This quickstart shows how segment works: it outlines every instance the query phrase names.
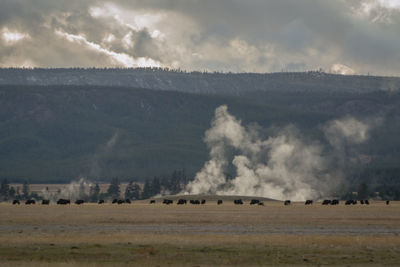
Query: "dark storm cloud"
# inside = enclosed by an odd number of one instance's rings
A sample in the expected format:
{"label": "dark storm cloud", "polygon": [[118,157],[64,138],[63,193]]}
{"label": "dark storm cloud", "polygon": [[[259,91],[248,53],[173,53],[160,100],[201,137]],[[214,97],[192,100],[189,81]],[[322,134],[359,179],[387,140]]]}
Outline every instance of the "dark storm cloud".
{"label": "dark storm cloud", "polygon": [[[235,71],[256,71],[305,70],[323,68],[328,71],[334,65],[336,70],[352,69],[360,73],[372,72],[377,74],[398,75],[400,51],[400,11],[383,0],[346,0],[328,1],[306,0],[282,0],[276,1],[254,0],[247,1],[231,0],[172,0],[66,1],[39,0],[35,1],[3,0],[0,4],[0,30],[4,38],[0,38],[0,65],[5,66],[30,65],[35,66],[148,66],[153,65],[187,69]],[[8,38],[4,37],[4,31],[8,31]],[[16,33],[25,34],[21,39]]]}

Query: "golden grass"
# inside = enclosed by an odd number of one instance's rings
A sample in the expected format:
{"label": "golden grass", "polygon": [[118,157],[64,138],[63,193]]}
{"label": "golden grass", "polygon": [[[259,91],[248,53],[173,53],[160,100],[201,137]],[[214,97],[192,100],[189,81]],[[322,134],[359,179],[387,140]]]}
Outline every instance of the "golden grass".
{"label": "golden grass", "polygon": [[[175,205],[166,206],[159,204],[152,205],[141,202],[129,205],[93,204],[62,206],[52,205],[48,206],[0,204],[0,265],[26,264],[32,261],[43,266],[53,262],[61,266],[77,265],[129,264],[132,259],[139,265],[179,265],[186,266],[195,264],[208,265],[266,265],[269,261],[272,265],[279,264],[358,264],[362,266],[368,264],[400,264],[400,203],[395,202],[388,206],[381,202],[373,203],[369,206],[324,206],[316,204],[309,206],[299,203],[286,207],[280,202],[266,202],[264,206],[238,206],[228,203],[219,206],[214,203],[197,206],[190,205],[182,206]],[[100,260],[103,254],[110,254],[106,263]],[[70,249],[75,246],[80,249]]]}

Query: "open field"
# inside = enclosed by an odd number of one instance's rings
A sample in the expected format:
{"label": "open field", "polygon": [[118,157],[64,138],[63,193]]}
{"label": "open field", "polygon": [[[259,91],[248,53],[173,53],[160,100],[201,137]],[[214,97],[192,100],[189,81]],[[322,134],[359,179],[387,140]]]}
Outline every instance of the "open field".
{"label": "open field", "polygon": [[388,207],[382,202],[374,202],[367,206],[346,206],[341,203],[339,206],[323,206],[319,203],[312,206],[306,206],[302,203],[295,203],[290,206],[283,206],[282,202],[269,201],[263,206],[251,206],[246,203],[241,207],[226,202],[222,206],[210,201],[205,205],[176,205],[148,204],[144,202],[136,202],[130,205],[92,204],[61,206],[54,205],[13,206],[8,203],[0,203],[0,265],[5,266],[25,265],[46,266],[52,265],[65,266],[132,265],[155,266],[159,265],[192,266],[239,265],[243,266],[256,265],[342,265],[359,266],[400,265],[400,203],[394,201]]}

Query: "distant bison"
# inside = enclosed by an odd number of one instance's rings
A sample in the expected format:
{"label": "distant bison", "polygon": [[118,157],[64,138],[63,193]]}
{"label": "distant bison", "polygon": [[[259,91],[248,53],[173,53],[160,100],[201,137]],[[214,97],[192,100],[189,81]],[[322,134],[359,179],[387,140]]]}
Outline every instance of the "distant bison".
{"label": "distant bison", "polygon": [[13,200],[12,204],[15,205],[20,205],[20,201],[18,200]]}
{"label": "distant bison", "polygon": [[150,204],[155,204],[157,202],[154,200],[150,200]]}
{"label": "distant bison", "polygon": [[113,199],[112,204],[114,204],[118,203],[118,199]]}
{"label": "distant bison", "polygon": [[367,205],[369,205],[369,200],[364,200],[364,203]]}
{"label": "distant bison", "polygon": [[32,199],[28,199],[30,200],[26,200],[25,204],[27,205],[36,204],[36,201]]}
{"label": "distant bison", "polygon": [[70,200],[68,199],[59,199],[57,202],[58,205],[63,205],[70,204]]}
{"label": "distant bison", "polygon": [[262,202],[258,202],[259,207],[260,206],[264,206],[264,203]]}
{"label": "distant bison", "polygon": [[190,204],[199,205],[200,203],[200,201],[198,200],[190,200]]}
{"label": "distant bison", "polygon": [[305,205],[312,205],[313,204],[313,200],[306,200]]}
{"label": "distant bison", "polygon": [[339,204],[339,200],[337,199],[333,199],[330,204],[333,205],[338,205]]}
{"label": "distant bison", "polygon": [[285,200],[284,203],[285,206],[290,205],[291,205],[291,200]]}
{"label": "distant bison", "polygon": [[42,205],[49,205],[50,204],[50,200],[44,199],[42,201]]}
{"label": "distant bison", "polygon": [[357,204],[357,200],[349,199],[351,200],[346,200],[345,205],[356,205]]}
{"label": "distant bison", "polygon": [[121,204],[125,203],[125,200],[117,200],[117,204],[121,205]]}
{"label": "distant bison", "polygon": [[206,200],[204,199],[202,199],[201,202],[202,206],[204,204],[206,204]]}
{"label": "distant bison", "polygon": [[331,200],[323,200],[322,205],[327,205],[331,204]]}
{"label": "distant bison", "polygon": [[173,200],[168,199],[164,199],[163,202],[163,204],[170,205],[168,204],[173,204]]}
{"label": "distant bison", "polygon": [[85,201],[83,200],[77,200],[76,199],[75,204],[79,205],[84,204]]}
{"label": "distant bison", "polygon": [[389,205],[390,203],[390,201],[388,200],[386,200],[386,205]]}
{"label": "distant bison", "polygon": [[180,199],[177,201],[177,205],[180,205],[187,204],[187,200],[185,199]]}
{"label": "distant bison", "polygon": [[223,204],[223,200],[218,200],[217,203],[219,205]]}
{"label": "distant bison", "polygon": [[252,199],[250,202],[250,205],[254,205],[259,203],[260,201],[256,199]]}
{"label": "distant bison", "polygon": [[243,205],[243,203],[242,199],[236,199],[235,201],[234,199],[234,204],[237,205]]}
{"label": "distant bison", "polygon": [[125,199],[125,203],[130,204],[131,204],[131,200],[129,199]]}
{"label": "distant bison", "polygon": [[98,202],[98,204],[102,204],[106,202],[102,199],[101,198]]}

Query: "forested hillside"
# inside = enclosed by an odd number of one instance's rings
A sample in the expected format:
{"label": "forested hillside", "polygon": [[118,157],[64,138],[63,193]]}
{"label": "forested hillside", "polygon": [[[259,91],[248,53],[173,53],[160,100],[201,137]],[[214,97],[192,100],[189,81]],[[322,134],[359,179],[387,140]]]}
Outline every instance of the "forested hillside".
{"label": "forested hillside", "polygon": [[0,86],[0,177],[7,177],[13,181],[21,181],[27,177],[32,182],[66,182],[81,176],[99,180],[107,180],[115,175],[124,180],[133,179],[144,180],[153,176],[167,174],[176,169],[185,169],[189,177],[199,170],[208,156],[208,152],[203,140],[204,132],[209,128],[215,108],[223,104],[228,105],[230,112],[246,124],[257,123],[266,129],[274,126],[281,127],[290,124],[296,125],[304,135],[323,142],[320,127],[326,121],[350,114],[360,118],[381,114],[385,119],[384,124],[372,132],[371,140],[358,152],[370,156],[374,159],[365,167],[397,168],[400,157],[400,140],[398,136],[400,129],[400,95],[378,92],[365,94],[351,93],[321,93],[301,92],[288,94],[280,92],[256,92],[245,97],[204,95],[130,88],[99,86]]}

